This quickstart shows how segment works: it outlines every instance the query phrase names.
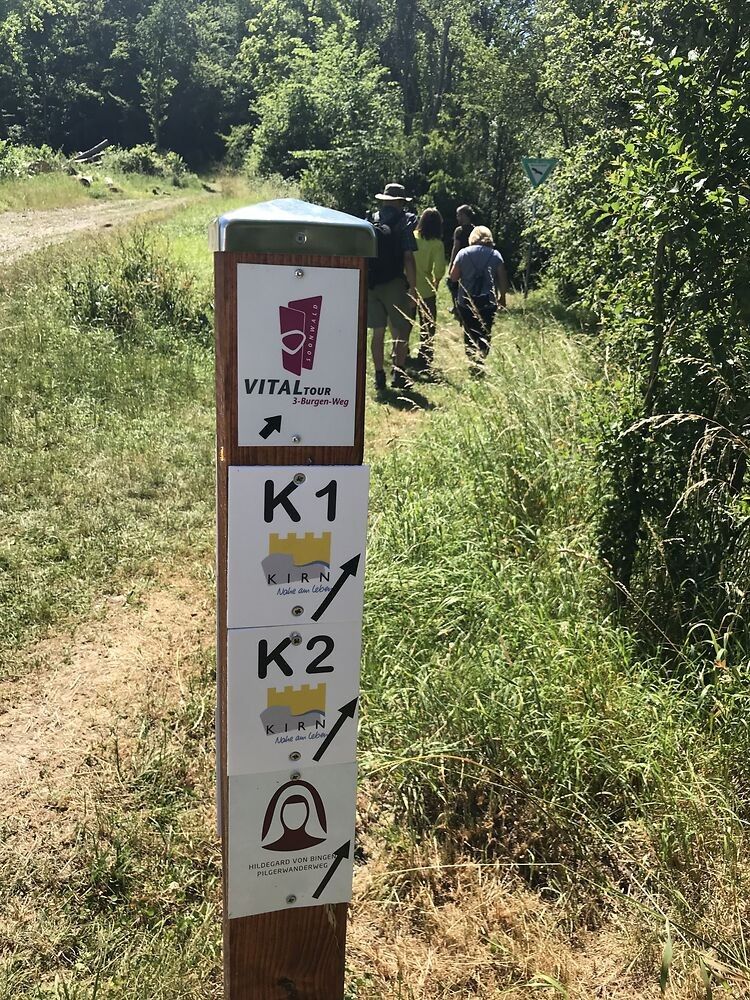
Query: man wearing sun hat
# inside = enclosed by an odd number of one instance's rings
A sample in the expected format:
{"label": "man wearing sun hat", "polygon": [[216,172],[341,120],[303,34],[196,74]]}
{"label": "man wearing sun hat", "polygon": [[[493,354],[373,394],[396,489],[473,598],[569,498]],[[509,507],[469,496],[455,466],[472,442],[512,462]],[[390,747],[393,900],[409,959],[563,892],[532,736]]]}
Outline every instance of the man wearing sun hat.
{"label": "man wearing sun hat", "polygon": [[380,208],[373,218],[378,244],[378,257],[370,261],[368,277],[368,327],[372,329],[371,349],[375,370],[375,387],[379,392],[387,388],[384,367],[384,348],[385,328],[389,323],[393,336],[393,366],[392,384],[394,388],[404,388],[408,385],[404,371],[409,336],[413,320],[415,301],[416,269],[414,255],[417,246],[413,231],[415,217],[404,209],[412,201],[401,184],[389,183],[375,198],[380,204]]}

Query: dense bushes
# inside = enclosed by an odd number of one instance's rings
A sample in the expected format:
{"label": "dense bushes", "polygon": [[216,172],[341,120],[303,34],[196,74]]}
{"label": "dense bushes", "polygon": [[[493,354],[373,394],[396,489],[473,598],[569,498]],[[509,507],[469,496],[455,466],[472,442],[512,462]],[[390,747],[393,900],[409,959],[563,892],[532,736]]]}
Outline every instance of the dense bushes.
{"label": "dense bushes", "polygon": [[[96,164],[72,164],[68,169],[92,170],[126,175],[133,174],[165,180],[175,187],[185,187],[195,181],[195,175],[190,173],[184,160],[176,153],[171,151],[161,152],[152,144],[140,144],[128,149],[110,146]],[[68,162],[65,156],[45,145],[39,147],[15,143],[0,139],[0,179],[25,177],[30,175],[63,170]]]}
{"label": "dense bushes", "polygon": [[[750,561],[750,494],[746,474],[750,443],[750,263],[750,111],[746,103],[750,80],[746,5],[718,0],[684,0],[679,6],[627,19],[618,32],[627,53],[627,73],[612,83],[608,126],[582,138],[552,192],[545,237],[555,255],[552,273],[602,321],[601,355],[622,378],[613,381],[621,416],[607,435],[601,452],[607,501],[602,523],[602,549],[622,603],[643,636],[672,652],[686,642],[700,645],[706,663],[723,662],[729,645],[747,637],[747,598]],[[680,29],[665,32],[665,22]]]}
{"label": "dense bushes", "polygon": [[183,159],[175,152],[159,152],[153,144],[141,144],[128,149],[114,148],[107,150],[103,158],[102,166],[112,171],[127,174],[138,174],[165,179],[176,187],[186,186],[191,176]]}
{"label": "dense bushes", "polygon": [[48,146],[37,147],[25,145],[15,145],[9,141],[0,139],[0,179],[24,177],[35,173],[48,171],[59,167],[61,160],[60,154],[56,153]]}

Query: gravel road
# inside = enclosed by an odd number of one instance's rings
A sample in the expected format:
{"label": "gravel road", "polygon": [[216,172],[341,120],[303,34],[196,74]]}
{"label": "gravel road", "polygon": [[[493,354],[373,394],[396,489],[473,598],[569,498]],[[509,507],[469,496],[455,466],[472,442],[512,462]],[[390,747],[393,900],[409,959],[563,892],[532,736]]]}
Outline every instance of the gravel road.
{"label": "gravel road", "polygon": [[20,258],[48,246],[62,242],[71,236],[84,231],[113,227],[129,221],[136,217],[181,206],[189,202],[188,198],[159,198],[151,201],[127,200],[115,203],[94,204],[51,210],[34,210],[0,213],[0,264],[11,264]]}

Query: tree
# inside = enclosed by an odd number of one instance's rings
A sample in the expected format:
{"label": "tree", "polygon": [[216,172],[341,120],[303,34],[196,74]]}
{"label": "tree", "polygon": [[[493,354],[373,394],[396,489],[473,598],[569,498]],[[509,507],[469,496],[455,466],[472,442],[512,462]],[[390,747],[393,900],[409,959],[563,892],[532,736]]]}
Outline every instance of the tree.
{"label": "tree", "polygon": [[660,646],[696,645],[702,628],[703,653],[712,662],[716,643],[725,646],[743,631],[747,607],[746,571],[750,553],[750,492],[746,479],[750,442],[750,269],[750,114],[745,97],[750,89],[747,6],[734,0],[682,0],[678,7],[645,8],[618,26],[624,45],[617,56],[622,78],[611,91],[608,128],[578,144],[591,160],[583,182],[564,170],[553,191],[549,245],[556,250],[557,277],[569,276],[602,325],[611,363],[621,365],[620,420],[602,449],[607,495],[602,527],[602,551],[614,579],[618,601],[642,635]]}
{"label": "tree", "polygon": [[25,140],[38,143],[48,141],[55,132],[64,134],[71,108],[88,92],[87,84],[75,70],[84,57],[81,32],[82,4],[76,0],[31,0],[16,10],[11,10],[0,28],[0,43],[8,60],[3,86],[12,90],[12,97],[3,107],[12,115],[16,130]]}
{"label": "tree", "polygon": [[189,0],[154,0],[149,11],[138,23],[135,30],[136,44],[143,66],[138,78],[142,94],[143,106],[149,122],[154,143],[159,149],[161,142],[161,132],[167,117],[171,99],[195,46],[191,23],[188,19]]}
{"label": "tree", "polygon": [[290,61],[289,75],[261,98],[254,107],[260,121],[253,135],[252,163],[259,172],[277,172],[300,179],[306,196],[344,210],[363,213],[403,154],[403,117],[396,86],[387,82],[373,50],[360,50],[353,21],[345,20],[328,27],[318,22],[319,33],[312,47],[298,41]]}

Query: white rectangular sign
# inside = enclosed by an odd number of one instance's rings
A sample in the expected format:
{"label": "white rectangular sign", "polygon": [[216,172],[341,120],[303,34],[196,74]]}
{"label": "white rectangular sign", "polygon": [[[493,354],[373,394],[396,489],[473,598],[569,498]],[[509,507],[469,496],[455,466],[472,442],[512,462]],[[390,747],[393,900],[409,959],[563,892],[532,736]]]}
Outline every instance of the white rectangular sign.
{"label": "white rectangular sign", "polygon": [[228,633],[227,694],[227,765],[229,775],[274,771],[298,765],[304,767],[353,762],[355,758],[361,646],[361,627],[358,623],[285,627],[232,629]]}
{"label": "white rectangular sign", "polygon": [[260,467],[244,466],[229,468],[228,563],[227,625],[230,629],[261,626],[360,621],[362,616],[369,468],[358,466],[293,467]]}
{"label": "white rectangular sign", "polygon": [[354,444],[355,402],[359,313],[359,270],[351,268],[333,268],[293,265],[237,264],[238,442],[239,446],[345,446]]}
{"label": "white rectangular sign", "polygon": [[234,918],[296,907],[345,902],[351,900],[356,796],[356,765],[341,764],[293,772],[287,771],[229,777],[229,841],[228,916]]}

